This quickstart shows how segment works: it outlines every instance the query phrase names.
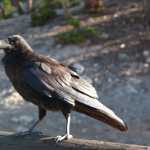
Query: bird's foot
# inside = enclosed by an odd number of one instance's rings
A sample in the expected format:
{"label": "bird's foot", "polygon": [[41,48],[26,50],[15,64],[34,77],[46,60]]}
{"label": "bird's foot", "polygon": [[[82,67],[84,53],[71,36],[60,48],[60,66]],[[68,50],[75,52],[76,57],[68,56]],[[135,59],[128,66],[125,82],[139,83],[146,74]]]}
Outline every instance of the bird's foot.
{"label": "bird's foot", "polygon": [[59,135],[55,138],[56,142],[62,142],[64,140],[68,140],[73,138],[73,137],[70,133],[69,135],[65,134],[66,135],[62,136]]}
{"label": "bird's foot", "polygon": [[39,131],[27,130],[28,131],[19,132],[14,135],[17,136],[22,136],[35,135],[36,134],[37,135],[41,135],[43,133]]}

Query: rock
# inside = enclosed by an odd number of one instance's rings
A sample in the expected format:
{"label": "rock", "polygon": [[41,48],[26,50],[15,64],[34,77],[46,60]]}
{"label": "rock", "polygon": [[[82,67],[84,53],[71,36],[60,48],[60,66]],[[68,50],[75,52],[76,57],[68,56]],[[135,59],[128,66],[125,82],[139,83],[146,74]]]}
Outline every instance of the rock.
{"label": "rock", "polygon": [[47,48],[48,50],[48,48],[53,46],[55,44],[55,40],[53,38],[49,38],[45,40],[45,45]]}
{"label": "rock", "polygon": [[148,68],[149,66],[148,62],[147,64],[146,62],[144,65],[145,68]]}
{"label": "rock", "polygon": [[33,120],[32,116],[22,115],[21,117],[20,115],[19,121],[24,123],[25,125],[33,121]]}
{"label": "rock", "polygon": [[135,88],[135,87],[130,84],[129,83],[126,87],[127,93],[133,94],[137,94],[138,92]]}
{"label": "rock", "polygon": [[62,45],[61,44],[57,44],[56,47],[56,49],[58,49],[62,48]]}
{"label": "rock", "polygon": [[120,53],[119,52],[118,57],[121,61],[126,61],[130,58],[129,57],[126,53]]}
{"label": "rock", "polygon": [[102,33],[101,36],[101,38],[106,39],[110,38],[109,37],[109,34],[105,33]]}
{"label": "rock", "polygon": [[144,63],[138,63],[138,69],[140,70],[144,70],[145,66],[144,68]]}
{"label": "rock", "polygon": [[134,77],[129,77],[128,81],[132,84],[135,84],[136,85],[141,83],[143,81],[141,79]]}
{"label": "rock", "polygon": [[120,46],[121,49],[122,47],[122,49],[126,47],[126,44],[122,43]]}
{"label": "rock", "polygon": [[144,69],[144,63],[138,63],[134,62],[130,64],[130,67],[131,71],[139,71]]}
{"label": "rock", "polygon": [[15,123],[19,123],[19,118],[17,117],[12,117],[10,120]]}
{"label": "rock", "polygon": [[113,81],[112,78],[108,78],[108,82],[112,83],[111,82]]}
{"label": "rock", "polygon": [[147,57],[146,60],[147,63],[150,63],[150,57]]}
{"label": "rock", "polygon": [[144,50],[143,52],[143,56],[148,57],[150,54],[149,50]]}
{"label": "rock", "polygon": [[118,18],[119,16],[118,12],[117,14],[116,12],[113,16],[113,18]]}
{"label": "rock", "polygon": [[34,120],[32,116],[23,115],[19,117],[15,117],[15,116],[11,118],[11,121],[14,123],[20,124],[21,123],[23,125],[27,125],[32,122],[34,121],[32,120]]}

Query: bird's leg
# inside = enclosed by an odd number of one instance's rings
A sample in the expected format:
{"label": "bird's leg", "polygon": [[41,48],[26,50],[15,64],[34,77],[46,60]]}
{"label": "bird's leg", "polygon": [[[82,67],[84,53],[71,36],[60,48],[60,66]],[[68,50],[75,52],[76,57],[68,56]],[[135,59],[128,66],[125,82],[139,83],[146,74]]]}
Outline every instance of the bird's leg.
{"label": "bird's leg", "polygon": [[70,126],[71,118],[71,114],[69,112],[67,119],[66,131],[67,137],[65,138],[70,139],[73,137],[70,133]]}
{"label": "bird's leg", "polygon": [[68,140],[74,137],[70,134],[70,128],[71,114],[69,113],[65,115],[66,119],[66,134],[63,136],[57,136],[56,138],[56,142],[60,142],[66,139]]}
{"label": "bird's leg", "polygon": [[34,123],[27,131],[30,132],[32,132],[35,127],[41,122],[41,119],[40,119],[35,122]]}
{"label": "bird's leg", "polygon": [[46,114],[46,110],[41,108],[40,106],[39,109],[39,119],[27,130],[30,132],[32,132],[35,127],[42,121]]}
{"label": "bird's leg", "polygon": [[15,135],[23,135],[21,136],[25,135],[28,135],[32,133],[34,128],[42,121],[46,114],[46,111],[43,109],[39,107],[39,119],[26,131],[20,132]]}

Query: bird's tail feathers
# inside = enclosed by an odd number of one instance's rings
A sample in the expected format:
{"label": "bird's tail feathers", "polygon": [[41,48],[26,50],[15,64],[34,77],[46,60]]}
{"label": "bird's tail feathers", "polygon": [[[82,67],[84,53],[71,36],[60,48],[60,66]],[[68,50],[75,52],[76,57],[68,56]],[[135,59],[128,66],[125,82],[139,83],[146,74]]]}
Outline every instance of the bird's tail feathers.
{"label": "bird's tail feathers", "polygon": [[91,117],[101,121],[111,126],[120,130],[121,131],[127,131],[128,127],[127,126],[122,119],[119,118],[112,110],[105,106],[97,100],[90,101],[90,104],[86,105],[88,104],[82,103],[78,101],[75,108],[76,111],[83,113]]}

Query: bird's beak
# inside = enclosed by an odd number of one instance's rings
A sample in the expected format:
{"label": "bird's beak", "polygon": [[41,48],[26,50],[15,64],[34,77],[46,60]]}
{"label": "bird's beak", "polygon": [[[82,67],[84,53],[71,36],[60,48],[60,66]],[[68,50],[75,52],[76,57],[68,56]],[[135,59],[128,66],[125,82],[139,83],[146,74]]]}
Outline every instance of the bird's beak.
{"label": "bird's beak", "polygon": [[4,49],[11,48],[12,47],[8,42],[7,40],[0,40],[0,49]]}

